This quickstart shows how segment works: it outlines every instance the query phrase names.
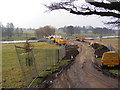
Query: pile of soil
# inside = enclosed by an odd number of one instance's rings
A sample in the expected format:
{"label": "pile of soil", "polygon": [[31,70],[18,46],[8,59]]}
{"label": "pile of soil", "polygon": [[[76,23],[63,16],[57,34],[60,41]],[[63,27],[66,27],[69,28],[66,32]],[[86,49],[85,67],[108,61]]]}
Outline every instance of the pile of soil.
{"label": "pile of soil", "polygon": [[95,44],[91,46],[95,49],[95,56],[96,54],[98,58],[101,57],[102,57],[103,53],[109,51],[110,51],[106,46],[95,43],[93,43]]}
{"label": "pile of soil", "polygon": [[62,59],[74,59],[79,53],[78,49],[77,51],[78,47],[77,45],[67,45],[65,49],[66,49],[66,56]]}

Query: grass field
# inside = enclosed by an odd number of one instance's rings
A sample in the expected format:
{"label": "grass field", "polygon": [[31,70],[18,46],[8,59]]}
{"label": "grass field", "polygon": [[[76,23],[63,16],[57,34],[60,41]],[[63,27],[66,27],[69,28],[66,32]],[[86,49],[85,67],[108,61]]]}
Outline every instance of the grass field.
{"label": "grass field", "polygon": [[102,42],[104,42],[110,44],[119,48],[119,44],[120,38],[113,38],[109,39],[103,39]]}
{"label": "grass field", "polygon": [[102,42],[110,44],[116,47],[120,48],[119,46],[119,42],[120,38],[112,38],[110,39],[103,39]]}
{"label": "grass field", "polygon": [[[22,43],[20,44],[2,44],[2,73],[3,87],[13,87],[11,86],[16,87],[20,86],[18,87],[22,87],[24,86],[23,81],[22,73],[20,67],[16,53],[16,51],[14,45],[21,46],[25,45]],[[47,49],[59,49],[60,47],[55,45],[51,45],[45,42],[35,42],[37,43],[32,43],[30,44],[34,45],[34,49],[39,51],[40,50],[44,48]],[[40,54],[42,55],[43,52],[41,50]],[[43,64],[42,62],[41,64]],[[16,85],[18,86],[15,86]]]}
{"label": "grass field", "polygon": [[109,39],[104,39],[98,40],[100,39],[95,39],[95,41],[106,43],[106,44],[111,45],[115,47],[120,48],[120,43],[119,45],[120,39],[120,38],[107,38]]}
{"label": "grass field", "polygon": [[106,45],[111,51],[114,50],[112,51],[116,51],[120,52],[120,46],[119,41],[120,43],[120,38],[109,38],[105,39],[99,39],[89,40],[91,43],[92,41],[95,42],[95,41],[106,44]]}
{"label": "grass field", "polygon": [[[97,34],[93,34],[92,32],[88,32],[86,33],[82,32],[79,34],[75,34],[69,35],[62,31],[58,30],[57,29],[56,34],[64,37],[70,38],[83,37],[96,37],[101,35]],[[110,34],[112,35],[108,34],[109,35],[106,34],[101,36],[113,36],[111,35],[115,36],[117,34]]]}
{"label": "grass field", "polygon": [[14,35],[10,38],[8,40],[8,37],[2,37],[3,42],[5,39],[5,41],[16,40],[24,40],[28,39],[32,37],[35,37],[35,31],[31,30],[23,30],[23,34],[19,36],[15,35]]}

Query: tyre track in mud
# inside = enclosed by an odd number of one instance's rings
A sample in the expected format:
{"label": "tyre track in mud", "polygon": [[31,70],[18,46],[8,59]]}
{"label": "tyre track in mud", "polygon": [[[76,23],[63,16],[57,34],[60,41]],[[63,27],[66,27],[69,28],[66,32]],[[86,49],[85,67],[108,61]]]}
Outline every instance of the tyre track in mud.
{"label": "tyre track in mud", "polygon": [[63,72],[56,80],[54,80],[52,88],[118,88],[118,80],[104,75],[105,74],[101,74],[103,73],[98,71],[92,66],[92,63],[95,59],[94,53],[94,49],[90,47],[87,47],[89,46],[85,43],[75,42],[73,43],[76,44],[79,46],[78,50],[80,53],[76,56],[74,64],[68,69]]}

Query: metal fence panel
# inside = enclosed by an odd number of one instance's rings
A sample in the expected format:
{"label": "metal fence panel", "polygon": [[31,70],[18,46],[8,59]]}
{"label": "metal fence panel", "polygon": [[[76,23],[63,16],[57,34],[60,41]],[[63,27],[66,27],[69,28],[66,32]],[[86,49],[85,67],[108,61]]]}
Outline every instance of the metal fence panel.
{"label": "metal fence panel", "polygon": [[23,47],[14,46],[16,47],[16,51],[18,58],[22,73],[25,82],[22,83],[26,83],[26,85],[28,88],[30,84],[34,78],[38,77],[41,73],[45,71],[54,65],[56,65],[65,55],[65,47],[61,47],[61,49],[34,49],[33,51],[33,49],[29,52],[25,53],[25,48]]}
{"label": "metal fence panel", "polygon": [[44,72],[45,66],[45,59],[44,61],[45,57],[44,49],[35,49],[34,52],[35,59],[36,61],[36,65],[38,72],[39,75],[43,70]]}
{"label": "metal fence panel", "polygon": [[16,51],[18,56],[19,63],[22,71],[22,74],[26,83],[27,88],[29,85],[32,81],[32,80],[38,76],[36,65],[35,58],[33,54],[33,50],[32,50],[29,52],[25,53],[25,48],[14,46],[16,47]]}

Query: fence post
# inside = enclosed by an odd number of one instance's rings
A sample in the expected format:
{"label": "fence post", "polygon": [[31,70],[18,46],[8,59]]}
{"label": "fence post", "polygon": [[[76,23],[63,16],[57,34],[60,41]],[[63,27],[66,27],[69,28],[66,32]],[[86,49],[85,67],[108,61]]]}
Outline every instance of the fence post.
{"label": "fence post", "polygon": [[19,55],[18,54],[17,46],[15,44],[16,54],[17,52],[18,59],[22,72],[22,73],[24,77],[25,83],[26,81],[26,85],[28,88],[28,83],[23,69],[22,65],[20,61],[21,60]]}
{"label": "fence post", "polygon": [[32,62],[34,65],[36,72],[37,76],[39,76],[38,71],[36,64],[36,62],[33,51],[32,49],[32,55],[33,59]]}
{"label": "fence post", "polygon": [[45,48],[43,54],[44,52],[44,65],[45,69],[44,70],[48,69],[47,68],[47,59],[46,54],[46,50]]}
{"label": "fence post", "polygon": [[58,59],[58,63],[59,61],[59,56],[60,58],[59,53],[59,49],[57,49]]}
{"label": "fence post", "polygon": [[52,50],[50,48],[49,52],[50,56],[50,66],[52,66],[53,55],[52,54]]}
{"label": "fence post", "polygon": [[58,55],[57,50],[56,48],[55,51],[55,63],[59,62],[58,61],[58,58],[57,53]]}
{"label": "fence post", "polygon": [[64,55],[63,57],[65,57],[66,53],[65,48],[65,46],[63,47]]}
{"label": "fence post", "polygon": [[56,65],[56,54],[55,56],[56,53],[54,49],[53,51],[54,61],[54,65]]}

